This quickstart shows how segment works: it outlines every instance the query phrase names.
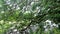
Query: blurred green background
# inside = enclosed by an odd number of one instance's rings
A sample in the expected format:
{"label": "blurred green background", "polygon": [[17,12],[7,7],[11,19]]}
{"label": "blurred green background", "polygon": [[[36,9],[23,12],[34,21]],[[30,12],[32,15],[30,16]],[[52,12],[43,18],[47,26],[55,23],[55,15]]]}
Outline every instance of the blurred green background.
{"label": "blurred green background", "polygon": [[0,0],[0,34],[60,34],[60,0]]}

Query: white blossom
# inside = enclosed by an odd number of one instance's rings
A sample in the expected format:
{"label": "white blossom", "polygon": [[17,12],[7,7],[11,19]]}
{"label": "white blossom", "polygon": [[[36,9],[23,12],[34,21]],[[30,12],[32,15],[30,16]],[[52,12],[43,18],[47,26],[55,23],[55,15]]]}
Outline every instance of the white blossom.
{"label": "white blossom", "polygon": [[53,25],[54,26],[56,26],[55,22]]}
{"label": "white blossom", "polygon": [[32,13],[29,11],[27,11],[23,14]]}
{"label": "white blossom", "polygon": [[39,7],[36,7],[36,9],[39,9]]}
{"label": "white blossom", "polygon": [[35,2],[31,2],[31,5],[35,4],[33,3]]}
{"label": "white blossom", "polygon": [[0,23],[3,24],[4,22],[4,20],[1,20]]}
{"label": "white blossom", "polygon": [[36,15],[38,14],[34,14],[34,17],[38,16]]}
{"label": "white blossom", "polygon": [[51,29],[53,26],[54,25],[50,25]]}
{"label": "white blossom", "polygon": [[47,26],[44,26],[45,29]]}
{"label": "white blossom", "polygon": [[12,5],[13,4],[8,5],[11,7]]}
{"label": "white blossom", "polygon": [[45,31],[48,31],[48,29],[45,29]]}
{"label": "white blossom", "polygon": [[49,20],[44,21],[47,22],[51,25],[51,21]]}
{"label": "white blossom", "polygon": [[7,0],[9,1],[11,0]]}
{"label": "white blossom", "polygon": [[6,1],[6,4],[10,4],[10,1]]}
{"label": "white blossom", "polygon": [[15,32],[18,30],[16,29],[12,30]]}
{"label": "white blossom", "polygon": [[20,8],[21,7],[17,7],[16,10],[19,10]]}
{"label": "white blossom", "polygon": [[16,23],[16,21],[13,21],[13,23]]}
{"label": "white blossom", "polygon": [[58,25],[55,26],[58,27]]}
{"label": "white blossom", "polygon": [[1,11],[1,13],[4,13],[4,11]]}
{"label": "white blossom", "polygon": [[12,22],[9,22],[9,24],[12,24]]}
{"label": "white blossom", "polygon": [[23,27],[26,28],[26,26]]}

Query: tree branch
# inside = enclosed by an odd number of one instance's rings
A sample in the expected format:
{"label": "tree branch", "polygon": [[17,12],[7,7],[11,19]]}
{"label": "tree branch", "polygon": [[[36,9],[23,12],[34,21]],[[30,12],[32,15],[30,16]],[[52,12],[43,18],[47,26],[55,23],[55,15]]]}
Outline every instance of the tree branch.
{"label": "tree branch", "polygon": [[[33,20],[32,18],[31,22],[27,25],[27,27],[19,31],[25,31],[27,28],[29,28],[31,24],[34,22],[37,22],[39,19],[38,20],[37,19],[36,20]],[[43,14],[40,21],[43,21],[43,17],[46,16],[47,14]],[[37,21],[36,21],[37,20]]]}

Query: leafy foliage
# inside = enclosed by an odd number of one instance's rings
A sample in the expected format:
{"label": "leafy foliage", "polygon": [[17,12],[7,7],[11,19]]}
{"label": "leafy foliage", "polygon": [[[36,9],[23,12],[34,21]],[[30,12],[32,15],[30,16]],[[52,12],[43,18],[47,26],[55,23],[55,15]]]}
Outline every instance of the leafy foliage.
{"label": "leafy foliage", "polygon": [[[59,34],[60,30],[58,28],[60,28],[59,23],[60,23],[60,0],[0,0],[0,34],[9,34],[9,33],[7,33],[9,30],[13,29],[14,30],[14,29],[17,29],[22,34],[23,32],[25,32],[25,34],[27,33],[25,31],[27,30],[30,31],[28,32],[29,34]],[[37,29],[35,31],[33,31],[34,30],[33,28],[36,28],[36,26],[33,25],[37,25]],[[46,25],[47,26],[47,29],[46,29],[46,27],[44,28],[44,25]],[[47,21],[49,24],[48,25],[46,25]],[[53,24],[53,27],[52,27],[52,24]],[[49,28],[52,28],[51,30]],[[47,31],[47,29],[49,30]],[[49,21],[49,22],[48,22]],[[51,23],[52,23],[52,24]],[[54,23],[54,24],[53,23]],[[37,24],[38,24],[38,25]],[[51,26],[51,27],[50,26]],[[21,32],[22,32],[22,33]]]}

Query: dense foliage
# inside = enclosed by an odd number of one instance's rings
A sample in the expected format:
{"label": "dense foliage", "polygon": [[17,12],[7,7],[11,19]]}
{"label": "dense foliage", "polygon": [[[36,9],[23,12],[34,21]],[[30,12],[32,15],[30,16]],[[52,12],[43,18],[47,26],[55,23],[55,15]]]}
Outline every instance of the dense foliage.
{"label": "dense foliage", "polygon": [[12,34],[10,33],[17,34],[25,34],[23,33],[28,34],[60,34],[60,0],[0,0],[0,34]]}

